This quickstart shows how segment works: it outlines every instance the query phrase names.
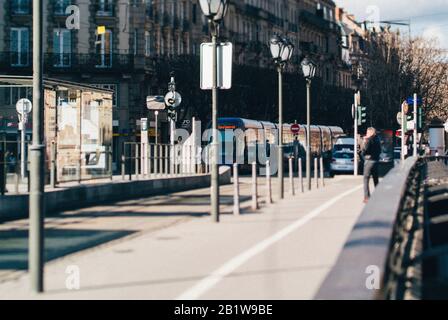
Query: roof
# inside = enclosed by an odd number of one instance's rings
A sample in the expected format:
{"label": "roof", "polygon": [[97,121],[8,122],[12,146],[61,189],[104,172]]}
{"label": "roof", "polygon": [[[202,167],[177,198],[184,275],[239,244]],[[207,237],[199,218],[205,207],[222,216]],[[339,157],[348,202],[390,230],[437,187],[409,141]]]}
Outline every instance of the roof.
{"label": "roof", "polygon": [[[96,87],[92,85],[82,84],[54,78],[43,77],[43,81],[44,87],[53,89],[56,87],[63,87],[71,89],[81,89],[98,92],[114,94],[113,90],[105,89]],[[1,75],[0,73],[0,85],[9,85],[32,86],[33,82],[32,76],[21,76]]]}

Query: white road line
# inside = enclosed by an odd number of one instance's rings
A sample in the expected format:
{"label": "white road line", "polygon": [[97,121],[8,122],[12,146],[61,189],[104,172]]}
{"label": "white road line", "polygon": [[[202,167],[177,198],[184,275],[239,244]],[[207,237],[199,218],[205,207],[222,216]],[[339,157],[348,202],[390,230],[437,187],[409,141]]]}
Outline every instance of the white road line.
{"label": "white road line", "polygon": [[250,259],[284,238],[296,230],[302,227],[310,221],[329,208],[337,202],[362,188],[362,184],[337,196],[315,209],[305,216],[299,219],[292,224],[281,230],[272,236],[260,242],[244,252],[230,260],[218,269],[179,296],[176,300],[193,300],[197,299],[212,288],[224,278],[230,274]]}

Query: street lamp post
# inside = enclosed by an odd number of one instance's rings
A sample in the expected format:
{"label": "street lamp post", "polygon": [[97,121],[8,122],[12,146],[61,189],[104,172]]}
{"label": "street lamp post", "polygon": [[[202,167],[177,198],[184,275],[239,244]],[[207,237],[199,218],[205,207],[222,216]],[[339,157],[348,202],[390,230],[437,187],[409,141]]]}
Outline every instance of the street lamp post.
{"label": "street lamp post", "polygon": [[308,190],[311,190],[311,146],[311,102],[311,82],[315,75],[316,70],[316,66],[314,62],[307,58],[305,58],[301,63],[302,71],[307,83],[307,120],[306,153],[306,173],[308,188]]}
{"label": "street lamp post", "polygon": [[288,39],[284,38],[274,35],[270,40],[269,45],[272,57],[277,67],[278,76],[279,104],[279,129],[278,133],[279,137],[278,158],[278,177],[279,181],[278,186],[279,198],[282,199],[284,198],[284,186],[283,149],[283,80],[283,71],[285,67],[287,62],[291,59],[294,49],[293,45]]}
{"label": "street lamp post", "polygon": [[45,150],[43,128],[44,117],[43,62],[43,48],[42,44],[43,32],[43,1],[37,0],[33,0],[33,102],[33,116],[32,145],[30,148],[30,183],[29,206],[29,257],[28,261],[31,280],[31,287],[34,292],[43,292],[44,288],[43,279],[44,257],[44,178]]}
{"label": "street lamp post", "polygon": [[218,80],[217,76],[218,48],[217,40],[219,35],[219,24],[223,19],[227,12],[228,4],[228,0],[199,0],[200,6],[203,13],[208,19],[211,26],[212,45],[213,49],[212,76],[212,134],[213,138],[212,142],[211,177],[211,215],[214,222],[219,222],[220,218],[219,217],[219,187],[218,148],[217,123],[218,101]]}

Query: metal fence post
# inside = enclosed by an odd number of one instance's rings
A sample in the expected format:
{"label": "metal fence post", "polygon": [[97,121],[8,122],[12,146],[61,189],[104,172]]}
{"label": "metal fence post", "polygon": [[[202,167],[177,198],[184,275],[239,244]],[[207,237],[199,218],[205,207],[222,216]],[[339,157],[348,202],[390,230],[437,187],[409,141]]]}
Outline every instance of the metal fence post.
{"label": "metal fence post", "polygon": [[163,157],[163,152],[162,145],[158,145],[159,151],[158,150],[159,162],[159,173],[162,174],[163,174],[163,160],[162,155]]}
{"label": "metal fence post", "polygon": [[316,158],[314,158],[314,177],[316,185],[316,188],[319,188],[318,171],[318,159]]}
{"label": "metal fence post", "polygon": [[165,145],[164,148],[164,153],[165,167],[165,171],[166,175],[169,175],[169,169],[168,152],[168,145]]}
{"label": "metal fence post", "polygon": [[125,156],[123,153],[121,156],[121,170],[122,180],[125,180]]}
{"label": "metal fence post", "polygon": [[54,189],[56,185],[56,145],[54,141],[52,141],[51,144],[51,159],[50,178],[50,187]]}
{"label": "metal fence post", "polygon": [[233,214],[236,215],[240,215],[240,208],[239,189],[239,180],[238,165],[236,162],[233,166],[234,189],[234,201]]}
{"label": "metal fence post", "polygon": [[152,173],[152,146],[149,142],[147,145],[147,177],[150,178]]}
{"label": "metal fence post", "polygon": [[110,172],[110,176],[111,182],[113,179],[113,160],[112,162],[113,155],[113,151],[111,146],[109,146],[107,147],[108,151],[108,164]]}
{"label": "metal fence post", "polygon": [[290,183],[291,193],[294,197],[295,194],[294,183],[294,178],[293,161],[293,157],[290,157],[289,160],[289,175]]}
{"label": "metal fence post", "polygon": [[135,145],[135,172],[136,178],[138,181],[139,177],[139,166],[140,158],[139,145],[137,142]]}
{"label": "metal fence post", "polygon": [[325,179],[324,174],[325,174],[324,170],[324,166],[323,157],[321,157],[320,160],[320,172],[321,182],[321,186],[324,187],[325,185]]}
{"label": "metal fence post", "polygon": [[128,144],[128,162],[127,160],[128,165],[128,169],[129,181],[132,181],[132,155],[131,144]]}
{"label": "metal fence post", "polygon": [[270,161],[266,161],[266,176],[267,194],[267,202],[268,204],[272,204],[273,202],[272,197],[272,193],[271,176]]}
{"label": "metal fence post", "polygon": [[258,203],[258,197],[257,178],[257,166],[256,162],[253,162],[252,165],[252,210],[256,210],[259,208]]}
{"label": "metal fence post", "polygon": [[302,164],[302,160],[300,157],[298,160],[298,169],[299,177],[299,181],[301,188],[301,192],[304,193],[303,175]]}
{"label": "metal fence post", "polygon": [[[81,177],[82,160],[82,151],[80,148],[79,153],[79,157],[77,167],[77,179],[79,184],[81,184],[82,176]],[[81,149],[81,146],[80,147]]]}

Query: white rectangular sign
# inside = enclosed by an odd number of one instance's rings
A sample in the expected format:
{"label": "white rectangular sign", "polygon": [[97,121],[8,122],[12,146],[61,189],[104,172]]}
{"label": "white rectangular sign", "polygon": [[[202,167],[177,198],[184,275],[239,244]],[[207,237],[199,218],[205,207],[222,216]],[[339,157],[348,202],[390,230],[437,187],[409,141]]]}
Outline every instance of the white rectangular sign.
{"label": "white rectangular sign", "polygon": [[[218,88],[223,89],[230,89],[232,85],[232,67],[233,47],[232,43],[227,42],[225,43],[218,44],[217,71],[217,84]],[[200,84],[202,90],[211,90],[213,86],[213,70],[212,66],[213,62],[213,47],[212,43],[201,43],[201,75]]]}

